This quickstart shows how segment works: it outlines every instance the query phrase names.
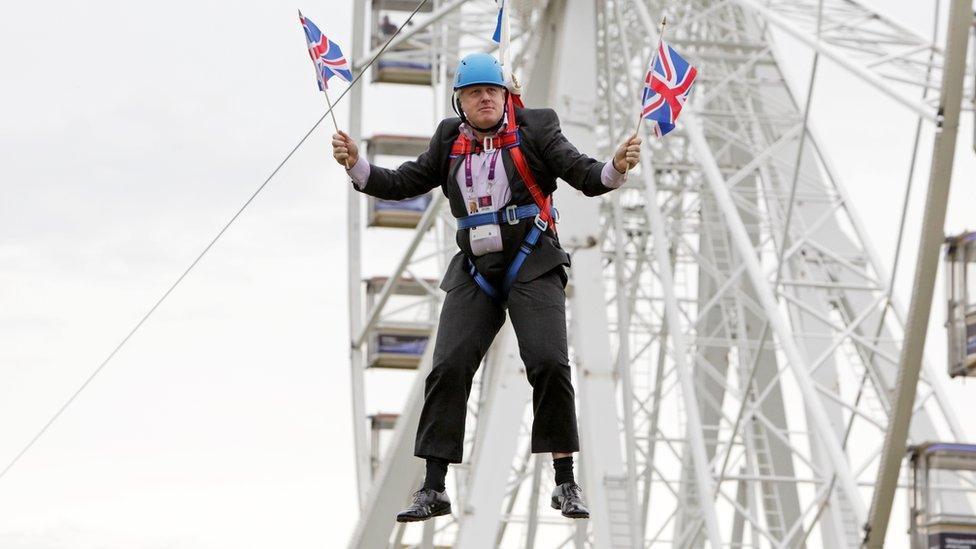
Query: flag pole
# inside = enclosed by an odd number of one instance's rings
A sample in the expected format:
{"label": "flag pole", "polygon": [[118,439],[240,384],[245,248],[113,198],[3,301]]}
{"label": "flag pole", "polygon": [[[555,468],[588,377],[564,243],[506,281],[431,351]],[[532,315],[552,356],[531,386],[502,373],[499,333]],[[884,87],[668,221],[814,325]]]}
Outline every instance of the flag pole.
{"label": "flag pole", "polygon": [[[508,0],[495,0],[499,5],[499,18],[497,22],[496,29],[498,48],[498,56],[503,72],[503,78],[507,88],[510,93],[509,97],[515,97],[516,106],[521,106],[521,101],[520,97],[522,93],[521,86],[513,71],[510,52],[511,33],[510,24],[510,7],[506,5]],[[491,39],[495,42],[495,34]]]}
{"label": "flag pole", "polygon": [[[653,71],[653,64],[663,42],[663,36],[667,21],[666,14],[662,18],[659,28],[659,40],[658,45],[652,52],[648,63],[649,71]],[[643,113],[643,103],[642,101],[637,127],[635,131],[635,135],[639,135],[642,123],[644,118]],[[642,89],[642,96],[643,94],[643,87]],[[644,84],[646,87],[647,83]]]}
{"label": "flag pole", "polygon": [[[327,84],[323,89],[326,99],[329,110],[329,114],[331,115],[334,126],[337,134],[339,133],[339,130],[334,112],[332,103],[328,93]],[[348,164],[348,159],[347,157],[345,164],[347,170],[352,168]]]}
{"label": "flag pole", "polygon": [[502,28],[502,51],[504,70],[506,81],[512,77],[512,72],[510,46],[511,37],[510,22],[510,9],[506,4],[506,0],[502,0],[503,17]]}

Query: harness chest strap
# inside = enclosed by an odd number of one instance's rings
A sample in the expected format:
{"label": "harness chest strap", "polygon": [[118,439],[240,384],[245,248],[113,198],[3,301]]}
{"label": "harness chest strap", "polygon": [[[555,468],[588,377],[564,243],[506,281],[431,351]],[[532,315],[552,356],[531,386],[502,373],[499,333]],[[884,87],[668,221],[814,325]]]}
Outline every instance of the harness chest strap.
{"label": "harness chest strap", "polygon": [[488,137],[483,140],[473,140],[461,135],[454,141],[450,155],[451,159],[472,154],[476,154],[485,151],[492,151],[498,149],[509,149],[516,147],[520,144],[520,135],[516,128],[496,135],[492,137]]}

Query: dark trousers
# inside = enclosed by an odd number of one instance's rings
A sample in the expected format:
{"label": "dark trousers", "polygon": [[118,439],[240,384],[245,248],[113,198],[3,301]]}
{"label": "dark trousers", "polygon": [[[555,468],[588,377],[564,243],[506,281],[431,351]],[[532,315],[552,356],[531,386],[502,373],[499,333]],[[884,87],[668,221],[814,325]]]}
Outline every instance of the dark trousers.
{"label": "dark trousers", "polygon": [[[471,279],[448,292],[441,311],[431,370],[426,379],[424,404],[419,422],[414,455],[423,458],[435,457],[459,464],[462,460],[466,411],[473,378],[492,341],[505,321],[505,309],[493,302]],[[513,284],[508,302],[508,306],[528,381],[532,387],[534,418],[531,437],[532,453],[555,452],[577,452],[579,448],[574,392],[568,360],[565,306],[565,271],[560,267],[528,282]]]}

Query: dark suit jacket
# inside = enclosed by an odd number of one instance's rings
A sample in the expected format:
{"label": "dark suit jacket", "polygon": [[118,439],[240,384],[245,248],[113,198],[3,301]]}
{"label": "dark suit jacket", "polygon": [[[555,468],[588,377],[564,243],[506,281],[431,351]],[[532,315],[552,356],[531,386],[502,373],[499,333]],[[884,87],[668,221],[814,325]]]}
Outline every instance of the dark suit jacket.
{"label": "dark suit jacket", "polygon": [[[601,175],[604,164],[580,153],[562,134],[556,113],[550,109],[527,109],[516,109],[516,116],[522,133],[521,149],[544,194],[548,196],[556,189],[556,179],[561,178],[588,196],[596,196],[612,190],[602,184]],[[448,198],[452,214],[457,218],[468,215],[456,178],[462,159],[448,159],[452,145],[459,134],[460,118],[444,119],[438,126],[425,152],[414,161],[404,162],[396,171],[371,165],[369,177],[361,192],[383,199],[400,200],[424,194],[439,185]],[[476,257],[471,252],[468,229],[457,231],[457,242],[461,251],[453,258],[441,283],[441,289],[448,291],[471,276],[464,269],[464,256],[471,258],[480,272],[497,286],[532,223],[532,219],[524,219],[517,225],[501,225],[503,251]],[[569,255],[560,247],[557,236],[549,229],[539,241],[519,272],[517,281],[527,282],[557,267],[570,265]],[[510,185],[512,199],[504,206],[534,204],[531,195],[515,168],[508,150],[502,150],[502,159]]]}

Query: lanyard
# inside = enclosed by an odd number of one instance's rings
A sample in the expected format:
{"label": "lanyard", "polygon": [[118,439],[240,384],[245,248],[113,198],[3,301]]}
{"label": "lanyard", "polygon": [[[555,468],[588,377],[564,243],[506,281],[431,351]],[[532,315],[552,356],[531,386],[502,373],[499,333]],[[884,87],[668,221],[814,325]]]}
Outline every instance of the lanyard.
{"label": "lanyard", "polygon": [[[469,195],[473,190],[472,164],[471,154],[467,154],[464,161],[465,177],[465,183]],[[489,158],[489,164],[488,183],[489,189],[495,178],[496,159],[500,151],[496,150]]]}

